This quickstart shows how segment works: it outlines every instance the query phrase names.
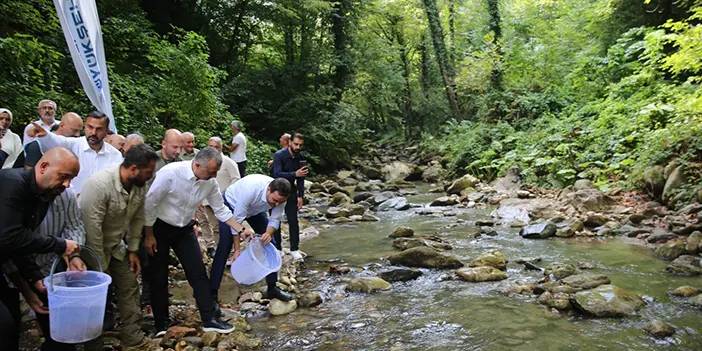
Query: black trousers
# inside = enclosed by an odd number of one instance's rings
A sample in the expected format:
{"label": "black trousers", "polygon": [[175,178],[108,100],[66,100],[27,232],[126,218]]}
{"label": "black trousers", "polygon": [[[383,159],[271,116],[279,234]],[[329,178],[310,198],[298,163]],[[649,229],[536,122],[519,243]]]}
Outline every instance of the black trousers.
{"label": "black trousers", "polygon": [[240,175],[241,179],[242,178],[246,176],[246,168],[247,162],[246,160],[241,162],[236,162],[237,164]]}
{"label": "black trousers", "polygon": [[194,296],[203,322],[210,320],[213,316],[213,300],[210,290],[210,282],[203,261],[198,241],[193,231],[193,221],[184,227],[176,227],[157,219],[153,227],[155,238],[157,242],[157,251],[150,259],[152,271],[151,292],[151,304],[157,329],[167,328],[170,321],[169,314],[168,288],[169,264],[170,249],[173,249],[183,268],[187,279],[194,292]]}
{"label": "black trousers", "polygon": [[0,345],[3,350],[14,351],[19,350],[20,323],[21,319],[20,308],[19,291],[8,286],[3,275],[0,275]]}
{"label": "black trousers", "polygon": [[[290,248],[291,251],[299,250],[299,223],[298,218],[297,197],[294,192],[287,200],[285,208],[285,212],[289,228]],[[275,245],[278,250],[282,250],[282,241],[281,232],[279,228],[275,233],[274,240],[275,238]]]}

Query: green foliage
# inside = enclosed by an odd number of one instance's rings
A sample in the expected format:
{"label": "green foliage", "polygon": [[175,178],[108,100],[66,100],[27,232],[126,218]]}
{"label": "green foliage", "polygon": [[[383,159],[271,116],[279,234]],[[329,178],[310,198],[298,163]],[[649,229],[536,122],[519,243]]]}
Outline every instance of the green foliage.
{"label": "green foliage", "polygon": [[278,149],[270,145],[252,138],[247,138],[247,173],[252,174],[256,173],[261,174],[270,175],[270,170],[268,166],[268,161],[272,159],[272,155]]}

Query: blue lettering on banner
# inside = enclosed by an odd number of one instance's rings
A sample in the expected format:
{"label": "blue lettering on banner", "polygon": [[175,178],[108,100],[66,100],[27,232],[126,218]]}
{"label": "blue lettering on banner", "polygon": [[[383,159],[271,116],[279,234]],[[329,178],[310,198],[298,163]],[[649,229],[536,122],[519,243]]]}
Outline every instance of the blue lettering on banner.
{"label": "blue lettering on banner", "polygon": [[94,85],[100,90],[102,90],[103,83],[102,85],[100,66],[96,54],[89,36],[89,32],[85,25],[80,8],[75,4],[75,0],[69,0],[70,5],[69,10],[71,14],[72,23],[78,38],[80,39],[80,43],[76,42],[76,45],[82,53],[82,57],[88,68]]}

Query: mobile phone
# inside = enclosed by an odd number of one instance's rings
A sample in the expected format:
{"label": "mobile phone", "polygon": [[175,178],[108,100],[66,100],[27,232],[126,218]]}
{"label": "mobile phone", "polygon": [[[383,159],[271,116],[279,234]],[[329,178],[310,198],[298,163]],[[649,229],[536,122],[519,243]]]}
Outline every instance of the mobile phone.
{"label": "mobile phone", "polygon": [[308,165],[306,160],[305,160],[301,160],[299,163],[301,168],[309,166]]}

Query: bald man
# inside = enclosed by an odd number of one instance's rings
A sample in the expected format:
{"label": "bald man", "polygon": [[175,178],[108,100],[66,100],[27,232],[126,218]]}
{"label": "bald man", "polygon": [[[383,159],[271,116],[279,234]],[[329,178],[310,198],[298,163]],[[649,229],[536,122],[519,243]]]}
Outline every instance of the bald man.
{"label": "bald man", "polygon": [[183,140],[182,133],[176,129],[167,129],[161,143],[162,148],[157,152],[160,158],[157,162],[156,167],[156,171],[160,170],[165,165],[172,162],[182,161],[180,155],[183,148]]}
{"label": "bald man", "polygon": [[126,139],[124,136],[114,133],[116,134],[111,134],[105,137],[105,141],[109,144],[111,145],[119,151],[124,157],[126,143]]}
{"label": "bald man", "polygon": [[195,156],[199,150],[195,148],[194,140],[195,138],[194,134],[190,132],[183,132],[182,135],[182,145],[183,149],[181,155],[181,160],[192,160]]}
{"label": "bald man", "polygon": [[[66,137],[80,137],[80,133],[83,128],[83,120],[79,115],[73,112],[68,112],[62,116],[60,123],[54,133]],[[32,167],[37,164],[38,160],[42,157],[42,151],[38,140],[33,140],[25,145],[24,150],[24,154],[20,156],[13,167]]]}
{"label": "bald man", "polygon": [[[29,255],[52,252],[61,255],[72,255],[78,248],[76,241],[48,236],[33,235],[35,230],[43,220],[53,199],[70,186],[70,181],[80,172],[78,158],[68,150],[63,148],[54,148],[43,155],[34,168],[17,168],[0,170],[0,265],[4,265],[7,261],[12,261],[19,270],[8,277],[18,287],[33,310],[38,313],[48,313],[37,296],[29,287],[28,282],[38,291],[46,291],[41,280],[43,276],[38,266]],[[16,289],[9,287],[5,278],[0,276],[0,343],[4,350],[17,350],[19,336],[19,295]]]}
{"label": "bald man", "polygon": [[136,145],[143,144],[145,143],[144,139],[140,134],[134,133],[126,136],[126,142],[124,147],[124,151],[125,153],[132,147]]}

